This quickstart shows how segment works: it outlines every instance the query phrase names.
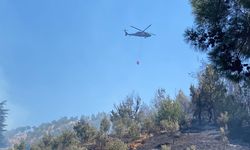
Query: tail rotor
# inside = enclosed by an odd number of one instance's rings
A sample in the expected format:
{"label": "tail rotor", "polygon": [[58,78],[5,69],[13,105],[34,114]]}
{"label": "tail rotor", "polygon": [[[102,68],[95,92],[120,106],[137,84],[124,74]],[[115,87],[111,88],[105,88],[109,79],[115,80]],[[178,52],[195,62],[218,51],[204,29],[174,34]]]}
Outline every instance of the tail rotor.
{"label": "tail rotor", "polygon": [[124,30],[125,34],[126,37],[128,35],[127,30]]}

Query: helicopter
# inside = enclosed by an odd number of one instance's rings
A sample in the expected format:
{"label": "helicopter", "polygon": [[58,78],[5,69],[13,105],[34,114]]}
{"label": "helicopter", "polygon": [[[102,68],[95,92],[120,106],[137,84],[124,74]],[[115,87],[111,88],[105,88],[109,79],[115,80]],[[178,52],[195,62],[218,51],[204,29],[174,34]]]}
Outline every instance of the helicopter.
{"label": "helicopter", "polygon": [[145,38],[149,37],[153,35],[155,35],[155,34],[147,32],[144,32],[152,25],[147,26],[144,30],[142,30],[133,26],[130,26],[133,28],[139,31],[135,33],[128,33],[127,30],[124,30],[125,34],[126,37],[127,35],[131,36],[144,37]]}

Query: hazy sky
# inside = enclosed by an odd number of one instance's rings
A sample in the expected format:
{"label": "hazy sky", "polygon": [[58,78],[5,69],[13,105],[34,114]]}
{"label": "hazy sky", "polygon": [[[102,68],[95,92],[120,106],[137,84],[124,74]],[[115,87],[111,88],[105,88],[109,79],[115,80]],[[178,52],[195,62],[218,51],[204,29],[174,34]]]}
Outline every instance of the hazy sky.
{"label": "hazy sky", "polygon": [[[87,115],[103,111],[108,112],[113,108],[113,104],[117,103],[133,92],[139,94],[146,103],[150,103],[155,93],[158,88],[165,88],[168,94],[173,97],[181,88],[188,96],[190,84],[196,82],[188,73],[197,71],[200,65],[199,59],[200,55],[184,42],[183,34],[185,29],[193,24],[193,18],[188,0],[160,0],[156,1],[148,0],[46,0],[39,1],[29,0],[16,1],[12,0],[0,0],[0,100],[7,100],[7,106],[10,110],[8,120],[9,128],[26,125],[36,125],[66,116],[74,116]],[[124,36],[124,28],[130,33],[137,31],[129,27],[131,25],[142,29],[152,24],[148,31],[157,35],[146,39],[142,38]],[[136,60],[140,60],[140,65],[136,65]]]}

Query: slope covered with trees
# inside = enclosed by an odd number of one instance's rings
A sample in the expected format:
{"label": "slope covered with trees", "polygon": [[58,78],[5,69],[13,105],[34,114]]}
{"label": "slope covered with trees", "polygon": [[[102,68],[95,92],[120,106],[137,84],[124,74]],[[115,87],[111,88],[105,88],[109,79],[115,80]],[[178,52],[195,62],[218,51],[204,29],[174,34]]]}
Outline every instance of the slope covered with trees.
{"label": "slope covered with trees", "polygon": [[[250,143],[248,136],[250,133],[250,118],[249,87],[245,84],[237,84],[220,77],[211,65],[207,65],[197,74],[198,84],[190,86],[190,97],[186,95],[180,90],[174,99],[167,95],[165,89],[158,89],[150,106],[146,105],[138,95],[129,95],[123,100],[119,104],[115,104],[113,109],[108,113],[101,113],[91,117],[71,118],[69,119],[65,118],[34,128],[28,132],[27,136],[19,139],[12,147],[12,149],[21,149],[24,147],[28,147],[33,150],[67,150],[102,149],[113,150],[142,149],[153,148],[164,149],[172,147],[172,149],[189,148],[194,148],[201,149],[205,147],[212,150],[214,147],[206,146],[206,143],[214,144],[221,149],[248,149],[247,147],[237,146],[238,148],[233,147],[229,144],[231,139],[236,139]],[[35,140],[30,137],[36,133],[39,134]],[[203,144],[202,140],[210,140]],[[198,136],[200,140],[195,140]],[[60,130],[56,126],[61,127]]]}

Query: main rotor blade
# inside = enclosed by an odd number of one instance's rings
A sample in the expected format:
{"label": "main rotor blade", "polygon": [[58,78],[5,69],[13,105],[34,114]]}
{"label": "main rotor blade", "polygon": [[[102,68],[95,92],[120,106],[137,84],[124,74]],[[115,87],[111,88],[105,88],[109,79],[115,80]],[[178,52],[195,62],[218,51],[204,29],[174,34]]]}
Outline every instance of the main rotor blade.
{"label": "main rotor blade", "polygon": [[131,26],[131,27],[140,31],[142,31],[142,30],[137,28],[133,26]]}
{"label": "main rotor blade", "polygon": [[143,30],[143,32],[147,30],[152,24],[151,23],[148,27]]}

